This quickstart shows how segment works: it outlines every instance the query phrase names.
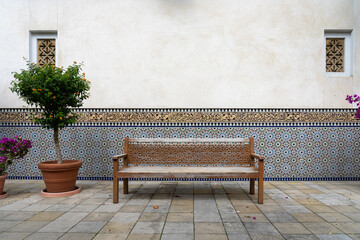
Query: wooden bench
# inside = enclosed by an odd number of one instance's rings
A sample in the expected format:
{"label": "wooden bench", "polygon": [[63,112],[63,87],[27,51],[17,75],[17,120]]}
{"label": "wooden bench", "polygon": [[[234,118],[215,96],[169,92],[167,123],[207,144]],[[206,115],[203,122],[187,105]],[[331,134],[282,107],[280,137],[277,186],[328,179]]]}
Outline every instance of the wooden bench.
{"label": "wooden bench", "polygon": [[[119,178],[123,178],[123,193],[128,194],[128,178],[184,178],[193,179],[204,178],[208,179],[215,178],[250,178],[250,194],[254,194],[255,186],[255,179],[258,178],[258,203],[263,204],[263,180],[264,158],[254,153],[254,138],[250,137],[246,139],[147,139],[136,138],[132,140],[126,136],[124,146],[124,154],[118,155],[113,157],[113,202],[118,204],[119,194]],[[119,159],[123,159],[122,167],[119,168]],[[255,164],[255,160],[258,161],[257,167]]]}

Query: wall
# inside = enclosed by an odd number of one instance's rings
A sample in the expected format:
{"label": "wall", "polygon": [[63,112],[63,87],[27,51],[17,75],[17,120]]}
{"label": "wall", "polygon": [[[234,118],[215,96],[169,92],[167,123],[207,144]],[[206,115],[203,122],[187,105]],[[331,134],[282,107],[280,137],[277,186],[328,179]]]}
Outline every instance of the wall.
{"label": "wall", "polygon": [[[12,137],[20,135],[34,142],[34,147],[24,160],[17,161],[9,170],[10,178],[37,178],[41,176],[36,163],[54,158],[54,148],[51,141],[52,133],[30,123],[30,114],[16,95],[8,91],[13,72],[25,67],[24,57],[29,58],[29,42],[30,32],[57,31],[57,66],[66,66],[75,61],[84,62],[86,75],[92,83],[91,96],[80,111],[80,122],[62,130],[61,139],[64,157],[83,160],[83,164],[78,177],[90,179],[110,179],[112,171],[111,156],[122,151],[124,137],[219,137],[236,138],[254,136],[256,140],[256,151],[265,156],[265,175],[267,180],[307,180],[360,180],[359,147],[359,122],[354,118],[352,107],[345,100],[346,94],[360,93],[360,0],[271,0],[238,1],[228,0],[125,0],[119,1],[71,0],[0,0],[0,137]],[[353,75],[348,77],[326,77],[324,73],[324,33],[325,29],[341,29],[352,30],[353,46]]]}
{"label": "wall", "polygon": [[[11,72],[24,67],[23,57],[29,58],[29,31],[57,31],[58,66],[65,66],[75,61],[84,62],[88,79],[92,81],[91,98],[85,103],[85,107],[94,108],[299,108],[352,108],[345,100],[346,94],[359,93],[360,85],[360,73],[358,67],[360,63],[360,26],[360,0],[297,0],[293,1],[281,0],[268,1],[264,0],[246,1],[161,0],[115,1],[79,0],[75,1],[65,0],[16,0],[12,1],[0,0],[0,54],[0,93],[1,97],[0,108],[9,108],[25,106],[16,95],[7,90],[12,79]],[[353,29],[353,52],[354,68],[352,77],[324,77],[324,29]]]}

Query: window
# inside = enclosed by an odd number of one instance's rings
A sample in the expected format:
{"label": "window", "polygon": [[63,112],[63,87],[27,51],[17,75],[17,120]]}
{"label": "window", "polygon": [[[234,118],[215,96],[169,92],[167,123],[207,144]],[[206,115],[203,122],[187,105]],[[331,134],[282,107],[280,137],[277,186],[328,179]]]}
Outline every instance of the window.
{"label": "window", "polygon": [[341,30],[325,30],[325,76],[352,76],[352,46],[351,31]]}
{"label": "window", "polygon": [[49,64],[56,65],[56,42],[57,36],[56,32],[45,32],[47,33],[41,32],[42,33],[36,32],[31,32],[30,35],[30,61],[36,63],[40,65]]}

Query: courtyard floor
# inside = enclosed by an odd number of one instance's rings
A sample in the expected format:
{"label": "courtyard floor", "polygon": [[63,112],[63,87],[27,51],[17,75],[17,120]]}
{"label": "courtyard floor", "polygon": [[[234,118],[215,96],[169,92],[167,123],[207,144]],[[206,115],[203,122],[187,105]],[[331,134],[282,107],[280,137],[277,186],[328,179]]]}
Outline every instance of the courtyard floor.
{"label": "courtyard floor", "polygon": [[6,180],[5,189],[9,194],[8,198],[0,200],[0,239],[74,239],[78,240],[85,239],[123,239],[132,240],[163,239],[194,240],[252,239],[360,239],[360,182],[345,181],[341,182],[265,182],[264,205],[257,204],[257,194],[249,195],[249,182],[195,182],[149,181],[145,182],[129,181],[130,194],[126,195],[120,194],[119,204],[112,204],[112,181],[77,181],[77,185],[82,188],[82,192],[76,195],[64,198],[44,198],[39,194],[44,187],[43,180]]}

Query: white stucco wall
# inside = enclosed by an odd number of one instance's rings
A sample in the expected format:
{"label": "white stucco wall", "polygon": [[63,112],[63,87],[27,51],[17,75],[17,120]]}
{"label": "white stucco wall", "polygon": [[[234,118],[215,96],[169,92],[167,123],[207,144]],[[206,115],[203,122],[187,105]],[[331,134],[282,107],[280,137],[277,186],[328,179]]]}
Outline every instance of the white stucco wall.
{"label": "white stucco wall", "polygon": [[[203,108],[207,107],[226,108],[333,108],[352,107],[344,100],[347,94],[360,93],[360,4],[360,0],[260,0],[248,1],[218,0],[110,0],[106,1],[90,0],[15,0],[11,1],[0,0],[0,92],[1,96],[0,107],[20,107],[24,105],[17,96],[8,90],[12,71],[17,71],[25,65],[22,57],[29,57],[29,31],[56,30],[58,34],[57,43],[57,66],[65,66],[75,61],[84,62],[87,77],[92,83],[91,97],[83,107],[104,107],[135,108],[156,107]],[[324,77],[324,29],[353,29],[353,77]]]}

